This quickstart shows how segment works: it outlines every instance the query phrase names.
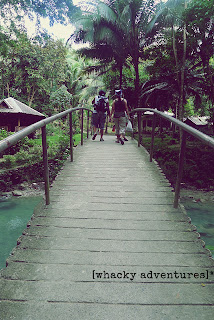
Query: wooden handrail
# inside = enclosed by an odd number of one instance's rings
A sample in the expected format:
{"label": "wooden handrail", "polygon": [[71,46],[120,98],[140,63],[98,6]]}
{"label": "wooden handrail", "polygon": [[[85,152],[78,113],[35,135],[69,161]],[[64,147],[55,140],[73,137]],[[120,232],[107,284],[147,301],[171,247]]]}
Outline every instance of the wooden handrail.
{"label": "wooden handrail", "polygon": [[177,208],[178,206],[180,194],[180,187],[182,178],[184,162],[185,157],[186,145],[186,139],[187,133],[193,136],[201,141],[205,144],[213,148],[214,148],[214,139],[198,130],[186,124],[181,121],[176,119],[171,116],[167,115],[163,112],[158,111],[157,109],[145,108],[136,108],[129,113],[132,114],[137,113],[138,121],[138,146],[140,146],[140,142],[142,138],[141,127],[141,121],[139,115],[145,113],[143,112],[149,111],[153,113],[153,117],[152,134],[150,150],[150,163],[153,157],[154,141],[156,122],[157,116],[163,118],[172,123],[178,127],[182,129],[182,139],[180,147],[179,158],[178,168],[175,189],[174,204],[174,208]]}
{"label": "wooden handrail", "polygon": [[[49,180],[48,157],[47,152],[46,131],[46,125],[58,119],[69,115],[70,135],[70,157],[71,163],[73,160],[73,137],[72,118],[72,114],[74,111],[81,110],[81,145],[83,145],[83,120],[84,110],[88,111],[87,121],[89,121],[89,113],[92,112],[90,109],[82,107],[77,107],[75,108],[71,108],[62,112],[42,120],[35,123],[6,138],[0,141],[0,152],[2,152],[18,142],[20,140],[32,133],[41,128],[42,130],[42,139],[43,159],[44,171],[45,189],[45,193],[46,205],[50,205],[49,186]],[[88,122],[87,124],[87,138],[88,134],[89,127]]]}
{"label": "wooden handrail", "polygon": [[[73,162],[73,141],[72,118],[72,114],[74,111],[81,110],[81,146],[83,143],[83,116],[84,110],[87,110],[87,137],[88,139],[89,121],[89,113],[92,112],[90,109],[82,107],[75,107],[77,108],[72,108],[55,115],[42,120],[29,126],[14,134],[0,141],[0,152],[5,150],[18,142],[18,141],[39,129],[42,128],[42,135],[43,157],[44,169],[45,189],[46,205],[50,204],[49,189],[49,183],[48,160],[47,154],[46,131],[46,125],[60,118],[64,117],[69,114],[70,134],[70,161]],[[141,131],[141,116],[145,113],[143,112],[149,111],[153,113],[152,139],[150,149],[150,161],[152,161],[153,155],[156,120],[157,116],[163,118],[177,126],[183,130],[182,141],[180,149],[179,162],[176,183],[175,190],[174,207],[177,208],[180,194],[180,185],[182,177],[184,159],[185,157],[186,133],[188,133],[193,136],[200,140],[205,144],[213,148],[214,148],[214,139],[203,133],[166,114],[155,109],[147,108],[136,108],[129,113],[132,114],[137,113],[138,117],[138,132],[139,138],[138,145],[139,147],[142,138]]]}

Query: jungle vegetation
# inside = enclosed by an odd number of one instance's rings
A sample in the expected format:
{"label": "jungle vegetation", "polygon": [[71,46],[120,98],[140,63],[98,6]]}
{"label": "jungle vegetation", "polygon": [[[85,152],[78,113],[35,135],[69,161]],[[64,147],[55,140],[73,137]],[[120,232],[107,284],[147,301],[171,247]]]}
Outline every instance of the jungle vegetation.
{"label": "jungle vegetation", "polygon": [[[189,113],[199,115],[213,115],[214,93],[213,85],[214,55],[213,37],[214,25],[213,19],[214,13],[214,0],[170,0],[166,1],[142,0],[103,0],[85,1],[83,7],[74,6],[71,0],[60,2],[56,0],[52,1],[50,6],[48,1],[37,0],[33,1],[21,0],[1,1],[0,8],[1,21],[0,30],[0,98],[11,96],[48,115],[68,107],[70,103],[75,107],[80,103],[90,103],[92,97],[100,87],[104,88],[112,99],[115,88],[121,87],[132,108],[139,106],[147,106],[164,110],[172,110],[180,120]],[[51,23],[57,22],[64,23],[68,21],[76,27],[75,31],[65,44],[62,40],[54,40],[46,31],[38,29],[38,33],[32,39],[28,35],[24,23],[24,15],[37,17],[38,26],[40,17],[49,17]],[[73,42],[88,44],[81,49],[76,51],[71,48]]]}
{"label": "jungle vegetation", "polygon": [[[214,119],[214,0],[169,0],[165,1],[145,0],[102,0],[82,1],[82,6],[75,6],[71,0],[57,1],[37,0],[32,1],[26,0],[3,0],[0,4],[0,99],[6,98],[10,96],[19,100],[48,116],[66,109],[80,105],[92,107],[91,101],[100,88],[106,90],[111,102],[114,96],[114,88],[122,88],[125,97],[128,101],[131,108],[140,107],[156,108],[162,111],[171,111],[181,120],[189,115],[209,116],[212,123]],[[56,40],[46,31],[39,28],[40,17],[48,17],[51,24],[58,22],[65,24],[69,22],[75,26],[75,30],[65,42],[61,39]],[[25,15],[31,17],[36,15],[38,31],[35,36],[29,37],[24,22]],[[84,44],[81,49],[73,50],[73,43]]]}

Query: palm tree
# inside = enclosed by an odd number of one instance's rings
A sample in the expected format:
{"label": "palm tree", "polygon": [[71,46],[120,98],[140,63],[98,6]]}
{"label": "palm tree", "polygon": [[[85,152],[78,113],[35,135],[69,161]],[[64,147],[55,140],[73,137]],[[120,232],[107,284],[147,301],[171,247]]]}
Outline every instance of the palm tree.
{"label": "palm tree", "polygon": [[90,68],[91,64],[90,60],[83,58],[79,56],[73,51],[68,51],[66,59],[66,68],[65,73],[66,79],[64,83],[68,89],[68,90],[72,95],[72,102],[73,106],[76,106],[84,101],[88,101],[91,96],[96,94],[100,86],[103,86],[103,83],[99,80],[96,79],[96,75],[92,73],[86,74],[82,71],[85,69]]}
{"label": "palm tree", "polygon": [[96,1],[93,10],[90,5],[87,12],[83,12],[81,18],[76,21],[76,26],[77,30],[74,35],[76,42],[87,42],[91,45],[78,50],[78,54],[94,59],[99,60],[100,64],[95,64],[94,68],[92,66],[85,71],[97,71],[106,72],[110,69],[108,67],[114,60],[114,64],[120,71],[120,87],[122,84],[122,72],[123,66],[128,55],[127,51],[121,43],[122,39],[124,39],[124,34],[118,23],[120,15],[118,11],[118,2],[110,1],[100,2],[102,1]]}
{"label": "palm tree", "polygon": [[[209,1],[201,0],[192,0],[185,13],[185,20],[188,22],[187,27],[187,31],[189,35],[191,43],[192,54],[195,59],[198,58],[201,60],[205,74],[205,78],[204,82],[208,85],[209,88],[207,94],[211,104],[210,114],[212,119],[211,121],[214,124],[214,86],[213,69],[210,64],[210,60],[213,56],[214,52],[214,0]],[[213,126],[213,133],[214,131],[214,125]]]}
{"label": "palm tree", "polygon": [[[187,8],[187,3],[191,0],[169,0],[165,3],[160,4],[156,13],[150,25],[150,29],[151,28],[158,24],[160,29],[164,29],[165,31],[171,29],[172,44],[174,56],[176,71],[176,77],[178,86],[180,91],[179,95],[178,118],[183,121],[184,111],[184,94],[185,70],[187,47],[187,38],[186,25],[182,17],[185,9]],[[181,38],[179,33],[183,33],[182,34]],[[180,40],[178,44],[178,39]],[[182,43],[182,48],[180,47]]]}
{"label": "palm tree", "polygon": [[[175,74],[176,68],[173,69],[170,65],[167,69],[165,64],[164,64],[161,72],[159,68],[159,70],[149,81],[145,82],[142,88],[141,93],[141,97],[145,105],[148,105],[152,100],[152,105],[163,111],[165,110],[167,111],[170,107],[176,116],[177,109],[176,106],[178,105],[180,98],[180,91],[176,79]],[[184,105],[189,97],[193,97],[195,102],[196,106],[199,106],[203,95],[207,88],[204,83],[204,75],[203,68],[197,63],[187,61],[185,65],[184,74],[185,72],[184,81],[184,92],[183,97]]]}
{"label": "palm tree", "polygon": [[89,49],[84,49],[82,52],[90,56],[98,59],[103,63],[109,63],[113,60],[120,70],[120,84],[122,84],[122,70],[127,58],[130,58],[135,70],[135,84],[136,106],[138,105],[139,101],[140,84],[139,77],[139,60],[144,47],[147,45],[149,38],[147,38],[147,27],[154,9],[154,0],[148,0],[144,1],[140,0],[120,0],[116,1],[112,0],[107,0],[101,1],[97,0],[94,8],[90,7],[90,9],[87,13],[83,13],[82,17],[76,22],[77,30],[75,36],[76,41],[89,42],[91,45]]}
{"label": "palm tree", "polygon": [[124,57],[119,56],[113,51],[112,46],[111,47],[108,43],[98,42],[100,43],[92,44],[89,49],[87,47],[77,50],[77,53],[82,56],[85,56],[94,60],[94,64],[89,66],[85,69],[86,74],[87,73],[94,72],[92,71],[98,72],[99,75],[106,73],[112,69],[116,69],[120,71],[120,77],[119,86],[122,87],[122,78],[123,66],[126,65],[126,60],[122,58]]}

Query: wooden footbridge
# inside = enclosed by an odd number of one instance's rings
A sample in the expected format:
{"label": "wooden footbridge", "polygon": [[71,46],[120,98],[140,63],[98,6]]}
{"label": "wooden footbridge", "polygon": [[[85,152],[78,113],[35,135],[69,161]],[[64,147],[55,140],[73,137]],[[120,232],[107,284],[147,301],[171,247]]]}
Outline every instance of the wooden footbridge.
{"label": "wooden footbridge", "polygon": [[210,320],[214,318],[213,272],[214,263],[195,228],[190,222],[182,206],[173,207],[174,191],[157,165],[149,161],[150,157],[144,148],[138,146],[135,140],[130,139],[123,146],[114,142],[114,137],[106,134],[104,143],[99,141],[99,135],[95,141],[88,139],[83,146],[78,146],[72,154],[72,163],[69,159],[55,181],[48,196],[50,205],[40,204],[17,243],[18,245],[8,259],[6,268],[1,271],[0,284],[0,319],[35,320],[73,319],[78,320],[144,320],[202,319]]}

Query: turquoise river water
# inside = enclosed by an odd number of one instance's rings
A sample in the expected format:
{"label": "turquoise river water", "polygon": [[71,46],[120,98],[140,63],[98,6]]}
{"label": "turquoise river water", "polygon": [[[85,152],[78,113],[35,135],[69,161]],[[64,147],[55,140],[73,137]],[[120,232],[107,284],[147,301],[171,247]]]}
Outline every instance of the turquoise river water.
{"label": "turquoise river water", "polygon": [[5,267],[6,260],[12,250],[16,245],[18,237],[21,235],[32,215],[35,207],[43,199],[39,195],[34,197],[25,197],[17,198],[13,197],[9,199],[2,201],[0,199],[0,269]]}
{"label": "turquoise river water", "polygon": [[194,202],[190,200],[183,200],[182,203],[184,206],[186,210],[187,214],[191,219],[192,224],[196,226],[197,230],[200,234],[201,235],[201,239],[205,241],[206,246],[211,252],[214,259],[214,202],[208,201],[201,203],[203,202]]}
{"label": "turquoise river water", "polygon": [[[41,201],[42,197],[37,196],[35,197],[27,197],[17,198],[13,197],[0,202],[0,269],[4,268],[6,260],[12,250],[15,246],[18,238],[26,227],[27,222],[29,221],[37,204]],[[214,203],[195,203],[189,200],[183,202],[184,205],[187,211],[188,216],[192,218],[192,224],[196,225],[198,231],[201,235],[201,238],[205,241],[206,245],[211,251],[214,257]]]}

